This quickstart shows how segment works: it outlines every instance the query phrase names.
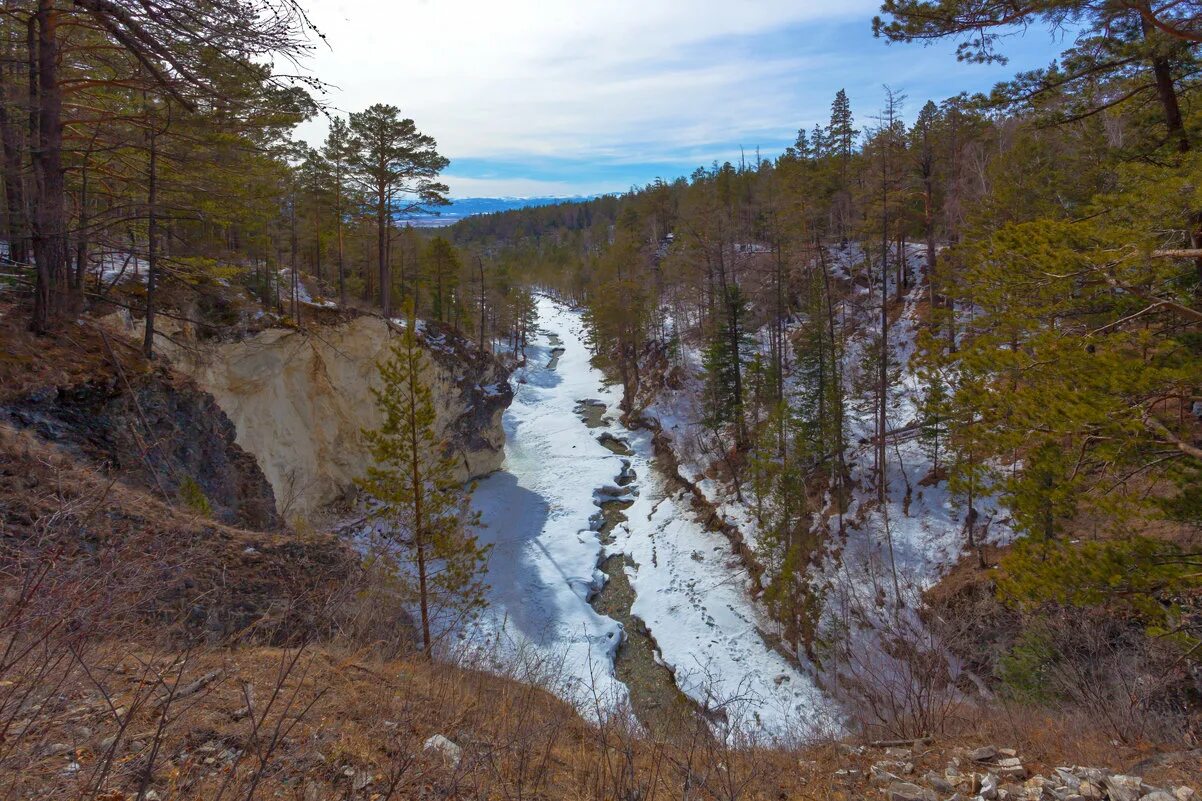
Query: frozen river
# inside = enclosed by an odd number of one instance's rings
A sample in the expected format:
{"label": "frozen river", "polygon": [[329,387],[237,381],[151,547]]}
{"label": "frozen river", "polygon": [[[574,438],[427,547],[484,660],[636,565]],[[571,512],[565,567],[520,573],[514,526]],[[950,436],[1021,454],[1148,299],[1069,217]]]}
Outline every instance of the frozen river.
{"label": "frozen river", "polygon": [[[607,580],[597,566],[610,554],[626,554],[626,574],[636,595],[631,612],[645,624],[658,647],[658,659],[672,670],[676,685],[699,706],[721,711],[723,718],[746,733],[775,738],[812,737],[834,726],[829,703],[804,664],[775,652],[758,633],[768,625],[748,593],[746,572],[721,534],[705,530],[689,513],[687,499],[655,466],[649,433],[625,429],[617,419],[620,389],[604,387],[604,376],[591,366],[581,314],[543,296],[538,302],[540,332],[528,350],[528,366],[514,373],[515,400],[505,414],[506,460],[503,469],[480,482],[472,501],[483,517],[482,540],[493,544],[488,573],[489,603],[473,639],[495,650],[501,662],[536,661],[561,677],[559,692],[586,709],[598,702],[614,706],[628,696],[613,664],[624,633],[621,624],[594,611],[588,600]],[[633,502],[605,545],[597,531],[599,502],[619,494]],[[626,458],[637,479],[623,488],[616,485],[625,461],[597,440],[603,430],[627,442],[632,453]],[[590,428],[578,410],[585,399],[605,404],[602,428]]]}

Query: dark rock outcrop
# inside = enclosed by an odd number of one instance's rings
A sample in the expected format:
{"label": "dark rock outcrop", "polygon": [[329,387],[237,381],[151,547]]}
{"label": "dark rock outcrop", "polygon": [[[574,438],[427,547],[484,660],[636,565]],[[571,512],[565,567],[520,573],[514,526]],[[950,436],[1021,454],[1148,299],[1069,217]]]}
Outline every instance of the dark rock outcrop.
{"label": "dark rock outcrop", "polygon": [[172,502],[181,502],[224,523],[260,530],[278,527],[280,521],[272,488],[255,459],[236,443],[234,426],[212,397],[187,379],[161,370],[132,377],[128,382],[116,375],[73,386],[42,388],[0,407],[0,418],[26,429],[124,480],[146,488]]}
{"label": "dark rock outcrop", "polygon": [[448,399],[460,413],[442,430],[449,448],[463,459],[466,477],[478,477],[483,466],[491,466],[489,459],[479,459],[480,465],[473,465],[473,454],[500,453],[505,439],[497,436],[499,416],[513,401],[513,390],[509,382],[510,371],[500,360],[489,354],[483,354],[464,338],[449,327],[427,323],[423,337],[428,353],[442,375],[450,377],[457,389],[454,399]]}

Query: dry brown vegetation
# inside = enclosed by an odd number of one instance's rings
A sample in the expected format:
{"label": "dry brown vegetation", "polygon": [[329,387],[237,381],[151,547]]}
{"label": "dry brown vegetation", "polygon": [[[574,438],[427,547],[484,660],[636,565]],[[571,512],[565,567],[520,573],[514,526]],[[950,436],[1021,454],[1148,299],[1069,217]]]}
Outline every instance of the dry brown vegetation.
{"label": "dry brown vegetation", "polygon": [[[54,680],[53,693],[36,691],[21,715],[6,714],[0,757],[5,767],[7,794],[51,793],[49,797],[127,799],[152,790],[159,799],[274,798],[552,798],[851,799],[871,793],[867,773],[882,751],[870,748],[857,753],[838,743],[791,749],[732,750],[714,739],[701,722],[684,723],[672,739],[656,741],[645,738],[627,718],[613,717],[598,725],[586,723],[566,705],[534,685],[418,658],[377,660],[329,647],[288,650],[253,648],[164,652],[115,643],[91,649],[43,677]],[[915,772],[940,771],[959,753],[958,746],[996,741],[1013,742],[1037,770],[1075,761],[1140,772],[1156,782],[1196,781],[1197,756],[1118,748],[1084,734],[1077,721],[1002,721],[972,737],[917,746],[912,757]],[[443,735],[463,748],[458,760],[423,744],[433,735]],[[19,685],[5,683],[0,702],[8,713]]]}
{"label": "dry brown vegetation", "polygon": [[99,376],[117,376],[112,359],[117,359],[128,375],[133,376],[145,369],[146,362],[131,345],[122,340],[105,340],[97,326],[90,324],[75,326],[52,337],[34,335],[28,329],[27,311],[24,304],[7,302],[0,298],[0,392],[0,401],[8,401],[45,387],[69,386],[94,380]]}
{"label": "dry brown vegetation", "polygon": [[[863,797],[869,790],[868,767],[882,756],[878,749],[855,753],[836,743],[780,748],[723,742],[700,717],[684,718],[662,739],[648,738],[628,713],[604,714],[591,723],[543,688],[554,673],[537,665],[499,677],[462,663],[428,662],[408,652],[401,613],[381,605],[382,594],[360,573],[329,574],[318,555],[338,552],[327,538],[251,532],[218,525],[108,478],[29,435],[0,430],[0,509],[3,513],[3,594],[0,604],[0,789],[6,797],[236,799],[260,797],[367,799],[409,798],[838,799]],[[942,770],[958,746],[994,742],[1018,746],[1033,769],[1072,761],[1141,772],[1156,781],[1187,781],[1197,759],[1149,761],[1162,751],[1153,743],[1115,747],[1085,720],[1039,720],[998,707],[988,716],[964,717],[954,734],[915,750],[915,771]],[[423,745],[434,735],[443,735],[463,749],[458,761]],[[205,625],[235,618],[245,625]]]}

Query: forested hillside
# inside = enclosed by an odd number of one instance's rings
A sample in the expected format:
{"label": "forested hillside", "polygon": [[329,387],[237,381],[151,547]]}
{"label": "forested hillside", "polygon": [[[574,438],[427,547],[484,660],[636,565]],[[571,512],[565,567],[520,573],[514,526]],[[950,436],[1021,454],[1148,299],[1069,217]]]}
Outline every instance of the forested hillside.
{"label": "forested hillside", "polygon": [[[97,3],[13,5],[2,14],[6,72],[0,117],[5,193],[0,223],[6,253],[3,286],[32,296],[31,325],[38,332],[56,331],[74,314],[102,303],[120,303],[147,322],[144,351],[153,354],[156,311],[206,303],[205,288],[233,282],[281,317],[300,323],[307,305],[353,304],[392,315],[410,298],[419,312],[487,336],[493,327],[509,332],[521,314],[522,294],[505,274],[465,264],[442,240],[424,241],[404,220],[435,213],[448,202],[439,174],[448,164],[435,142],[394,106],[381,102],[347,116],[328,104],[328,86],[299,67],[309,53],[326,46],[301,5],[290,0],[256,3],[233,0],[197,8],[187,3]],[[319,115],[331,120],[325,141],[313,147],[295,137],[296,126]],[[469,301],[464,270],[476,281]]]}
{"label": "forested hillside", "polygon": [[[1138,7],[1088,3],[1009,12],[932,3],[886,3],[879,35],[900,43],[947,37],[969,61],[1004,57],[1007,25],[1072,24],[1080,33],[1062,59],[1048,68],[1016,76],[986,97],[908,98],[887,89],[871,119],[854,120],[847,94],[838,92],[827,124],[799,132],[784,154],[757,162],[700,167],[689,178],[656,182],[619,198],[505,213],[457,223],[455,241],[524,264],[524,276],[585,307],[598,358],[622,386],[624,411],[673,429],[676,445],[699,473],[723,485],[711,494],[753,540],[763,597],[787,640],[831,669],[856,655],[841,652],[838,615],[883,621],[890,637],[919,637],[929,623],[955,639],[962,669],[1005,694],[1095,712],[1097,705],[1131,705],[1109,725],[1122,738],[1162,714],[1182,734],[1196,725],[1200,460],[1198,298],[1202,294],[1196,51],[1190,20]],[[958,543],[932,568],[938,576],[966,548],[966,569],[935,590],[936,614],[983,618],[967,622],[932,617],[898,570],[910,518],[944,520],[924,533]],[[859,535],[886,546],[880,597],[849,610],[830,576]]]}

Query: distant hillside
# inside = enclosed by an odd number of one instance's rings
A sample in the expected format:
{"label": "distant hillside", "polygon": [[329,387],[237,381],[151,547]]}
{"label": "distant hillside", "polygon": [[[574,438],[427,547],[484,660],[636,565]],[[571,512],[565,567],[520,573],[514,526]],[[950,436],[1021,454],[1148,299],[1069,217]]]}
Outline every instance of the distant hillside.
{"label": "distant hillside", "polygon": [[467,198],[453,199],[450,205],[440,210],[439,214],[421,215],[411,218],[407,221],[416,227],[444,227],[470,216],[513,210],[530,207],[544,206],[573,201],[580,201],[592,199],[598,195],[558,197],[551,196],[527,198],[509,197],[477,198]]}

